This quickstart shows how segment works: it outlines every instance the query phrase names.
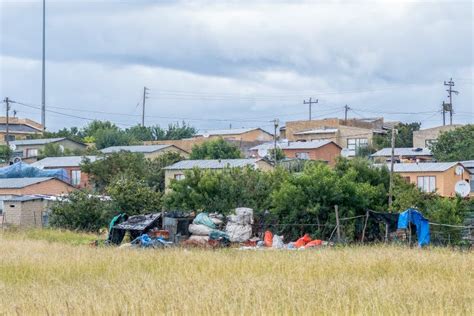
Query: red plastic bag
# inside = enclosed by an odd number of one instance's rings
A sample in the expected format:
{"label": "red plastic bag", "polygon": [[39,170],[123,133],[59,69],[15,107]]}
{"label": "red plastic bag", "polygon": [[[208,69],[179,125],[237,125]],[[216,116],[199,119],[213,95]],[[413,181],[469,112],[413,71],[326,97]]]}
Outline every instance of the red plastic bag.
{"label": "red plastic bag", "polygon": [[294,245],[296,249],[304,246],[308,243],[312,241],[312,240],[309,234],[305,234],[305,235],[297,240]]}
{"label": "red plastic bag", "polygon": [[318,246],[321,246],[322,244],[322,240],[316,239],[318,240],[314,240],[306,244],[305,247],[306,248]]}
{"label": "red plastic bag", "polygon": [[266,247],[272,247],[273,237],[273,236],[272,232],[268,231],[266,231],[264,235],[264,243]]}

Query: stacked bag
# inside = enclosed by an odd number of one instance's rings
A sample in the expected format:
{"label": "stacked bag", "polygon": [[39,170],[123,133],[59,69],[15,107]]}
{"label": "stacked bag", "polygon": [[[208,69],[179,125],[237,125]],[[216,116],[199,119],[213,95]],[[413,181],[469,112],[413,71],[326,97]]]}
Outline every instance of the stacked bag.
{"label": "stacked bag", "polygon": [[209,241],[209,236],[221,235],[219,229],[223,224],[223,216],[217,213],[209,214],[202,212],[197,215],[193,221],[193,223],[189,225],[188,230],[192,234],[189,239],[199,242],[205,242]]}
{"label": "stacked bag", "polygon": [[252,224],[254,223],[253,214],[253,210],[249,208],[235,208],[235,214],[227,216],[227,224],[225,230],[231,242],[244,242],[250,239],[252,235]]}

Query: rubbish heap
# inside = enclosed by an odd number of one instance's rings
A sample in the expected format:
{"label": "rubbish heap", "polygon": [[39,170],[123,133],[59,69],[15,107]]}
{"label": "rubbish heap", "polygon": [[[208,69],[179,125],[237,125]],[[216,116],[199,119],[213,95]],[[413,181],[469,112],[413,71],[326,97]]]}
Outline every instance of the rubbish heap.
{"label": "rubbish heap", "polygon": [[236,242],[240,243],[249,240],[252,236],[252,224],[254,223],[253,214],[253,210],[249,208],[245,208],[241,207],[235,209],[235,214],[227,216],[227,224],[225,230],[229,237],[231,242]]}
{"label": "rubbish heap", "polygon": [[222,230],[224,222],[224,218],[222,214],[213,213],[209,214],[204,212],[198,214],[188,228],[189,232],[192,234],[189,238],[185,243],[185,245],[199,246],[208,245],[213,247],[222,246],[226,246],[230,244],[230,239],[228,235]]}

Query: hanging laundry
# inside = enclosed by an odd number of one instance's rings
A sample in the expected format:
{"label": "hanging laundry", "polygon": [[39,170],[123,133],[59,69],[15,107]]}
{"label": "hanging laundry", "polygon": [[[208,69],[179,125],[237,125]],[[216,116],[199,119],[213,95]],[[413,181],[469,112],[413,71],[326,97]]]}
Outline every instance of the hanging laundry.
{"label": "hanging laundry", "polygon": [[416,226],[416,230],[418,241],[419,246],[421,247],[430,243],[430,232],[429,223],[427,219],[417,210],[412,208],[410,208],[403,212],[399,214],[398,225],[398,229],[407,229],[410,222]]}

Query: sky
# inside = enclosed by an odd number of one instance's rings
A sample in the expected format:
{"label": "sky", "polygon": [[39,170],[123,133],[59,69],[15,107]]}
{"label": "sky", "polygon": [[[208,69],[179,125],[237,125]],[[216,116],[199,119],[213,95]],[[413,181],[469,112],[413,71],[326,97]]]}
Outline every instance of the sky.
{"label": "sky", "polygon": [[[453,96],[454,123],[474,123],[474,73],[473,4],[471,0],[451,0],[413,1],[397,0],[245,1],[178,1],[46,0],[46,128],[53,131],[64,127],[83,126],[94,119],[109,120],[124,128],[141,123],[143,87],[150,88],[146,102],[146,125],[166,126],[171,123],[185,121],[201,130],[258,126],[270,130],[276,117],[282,126],[286,121],[308,119],[308,107],[302,100],[318,99],[312,110],[312,118],[344,117],[344,104],[349,106],[348,118],[383,117],[388,121],[421,122],[424,129],[442,124],[441,103],[448,100],[444,82],[452,78],[459,94]],[[8,97],[17,102],[11,105],[17,116],[41,120],[42,1],[0,0],[0,98]]]}

